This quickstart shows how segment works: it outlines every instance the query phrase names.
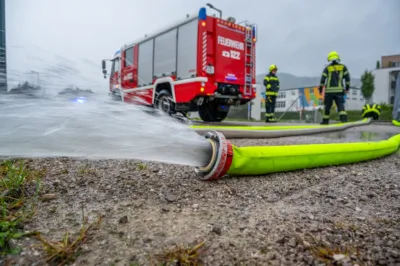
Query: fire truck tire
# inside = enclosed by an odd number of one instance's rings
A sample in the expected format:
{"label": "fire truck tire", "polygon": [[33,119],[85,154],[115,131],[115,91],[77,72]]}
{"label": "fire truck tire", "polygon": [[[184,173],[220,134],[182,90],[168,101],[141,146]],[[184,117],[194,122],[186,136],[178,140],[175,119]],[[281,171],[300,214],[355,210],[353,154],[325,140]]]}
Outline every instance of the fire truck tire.
{"label": "fire truck tire", "polygon": [[122,99],[120,95],[112,94],[110,96],[112,100],[117,101],[121,101]]}
{"label": "fire truck tire", "polygon": [[218,111],[219,105],[215,103],[206,103],[199,107],[199,111],[198,112],[201,119],[205,122],[220,122],[224,120],[227,116],[229,111],[229,109],[226,111]]}
{"label": "fire truck tire", "polygon": [[155,108],[156,108],[168,114],[172,114],[175,113],[175,107],[174,103],[172,99],[171,93],[167,90],[161,90],[158,94],[155,101]]}

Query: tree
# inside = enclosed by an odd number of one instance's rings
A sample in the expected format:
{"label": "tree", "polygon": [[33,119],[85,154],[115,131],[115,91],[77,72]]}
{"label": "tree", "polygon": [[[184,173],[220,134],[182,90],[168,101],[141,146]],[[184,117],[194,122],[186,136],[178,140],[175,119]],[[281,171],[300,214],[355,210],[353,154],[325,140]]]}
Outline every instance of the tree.
{"label": "tree", "polygon": [[363,96],[369,104],[372,97],[373,93],[375,89],[374,82],[374,76],[372,73],[372,71],[365,70],[362,76],[361,77],[361,83],[362,83],[361,87],[361,91]]}
{"label": "tree", "polygon": [[380,67],[380,61],[378,59],[376,63],[376,68],[379,69]]}

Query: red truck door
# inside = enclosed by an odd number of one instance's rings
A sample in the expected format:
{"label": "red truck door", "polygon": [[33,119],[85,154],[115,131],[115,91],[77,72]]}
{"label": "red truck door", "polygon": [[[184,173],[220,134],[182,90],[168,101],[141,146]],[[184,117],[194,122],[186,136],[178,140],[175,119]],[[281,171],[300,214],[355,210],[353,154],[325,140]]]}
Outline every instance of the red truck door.
{"label": "red truck door", "polygon": [[137,66],[135,65],[134,54],[134,47],[129,47],[123,51],[122,58],[121,79],[121,84],[123,89],[131,89],[136,87],[137,85],[136,76]]}
{"label": "red truck door", "polygon": [[215,62],[215,81],[219,83],[226,83],[240,85],[244,85],[245,81],[245,48],[245,32],[242,27],[235,28],[221,21],[217,21],[215,24]]}

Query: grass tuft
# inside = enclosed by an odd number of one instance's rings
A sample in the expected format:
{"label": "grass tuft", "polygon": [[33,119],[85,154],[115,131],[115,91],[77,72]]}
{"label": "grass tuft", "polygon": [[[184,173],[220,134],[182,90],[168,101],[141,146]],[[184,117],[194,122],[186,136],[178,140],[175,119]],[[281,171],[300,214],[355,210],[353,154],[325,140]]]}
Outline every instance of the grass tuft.
{"label": "grass tuft", "polygon": [[200,251],[206,243],[204,241],[199,244],[191,248],[177,247],[173,250],[167,251],[163,254],[155,255],[156,265],[163,265],[167,266],[171,265],[190,266],[196,266],[201,265],[200,258],[199,260]]}
{"label": "grass tuft", "polygon": [[9,160],[0,162],[0,255],[15,254],[19,254],[21,249],[12,245],[12,241],[23,237],[37,234],[36,232],[28,233],[21,233],[22,224],[31,218],[36,213],[36,205],[40,197],[38,197],[41,187],[40,179],[45,174],[45,170],[41,171],[32,170],[25,166],[24,161],[20,160]]}
{"label": "grass tuft", "polygon": [[143,163],[138,163],[136,166],[139,171],[146,170],[147,168],[147,164]]}
{"label": "grass tuft", "polygon": [[[358,259],[360,255],[358,248],[352,246],[346,245],[333,245],[327,244],[322,241],[310,236],[308,244],[306,248],[314,257],[320,261],[329,265],[333,264],[337,262],[335,256],[340,255],[344,255],[344,257],[348,257],[353,256]],[[301,239],[298,239],[299,243],[305,242]]]}
{"label": "grass tuft", "polygon": [[64,265],[67,263],[75,261],[75,260],[79,254],[79,250],[81,246],[85,243],[90,232],[92,230],[100,225],[102,220],[103,216],[99,216],[97,220],[89,224],[87,217],[83,217],[83,221],[81,229],[78,236],[74,239],[72,239],[69,233],[65,233],[61,241],[57,241],[53,242],[45,239],[39,234],[35,236],[43,245],[42,247],[47,254],[47,258],[45,259],[47,263],[55,263],[58,265]]}

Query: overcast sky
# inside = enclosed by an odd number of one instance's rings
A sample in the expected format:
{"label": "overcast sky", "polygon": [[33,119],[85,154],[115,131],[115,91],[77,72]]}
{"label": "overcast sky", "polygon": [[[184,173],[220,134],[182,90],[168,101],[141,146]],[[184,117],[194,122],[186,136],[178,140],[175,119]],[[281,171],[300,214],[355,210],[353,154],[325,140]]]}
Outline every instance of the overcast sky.
{"label": "overcast sky", "polygon": [[[11,81],[36,78],[30,71],[39,71],[47,80],[48,84],[54,87],[72,84],[83,86],[90,86],[94,91],[106,85],[101,73],[101,59],[108,58],[125,43],[141,37],[184,17],[188,14],[197,13],[199,7],[204,6],[207,1],[193,0],[112,0],[6,0],[8,63]],[[264,73],[270,64],[277,64],[281,72],[285,72],[300,76],[319,76],[326,61],[328,51],[335,50],[340,53],[343,63],[347,64],[353,76],[359,76],[365,68],[375,68],[375,63],[381,55],[400,54],[400,0],[336,0],[332,1],[310,0],[215,0],[210,2],[224,11],[224,17],[233,16],[239,21],[249,20],[258,24],[257,73]]]}

